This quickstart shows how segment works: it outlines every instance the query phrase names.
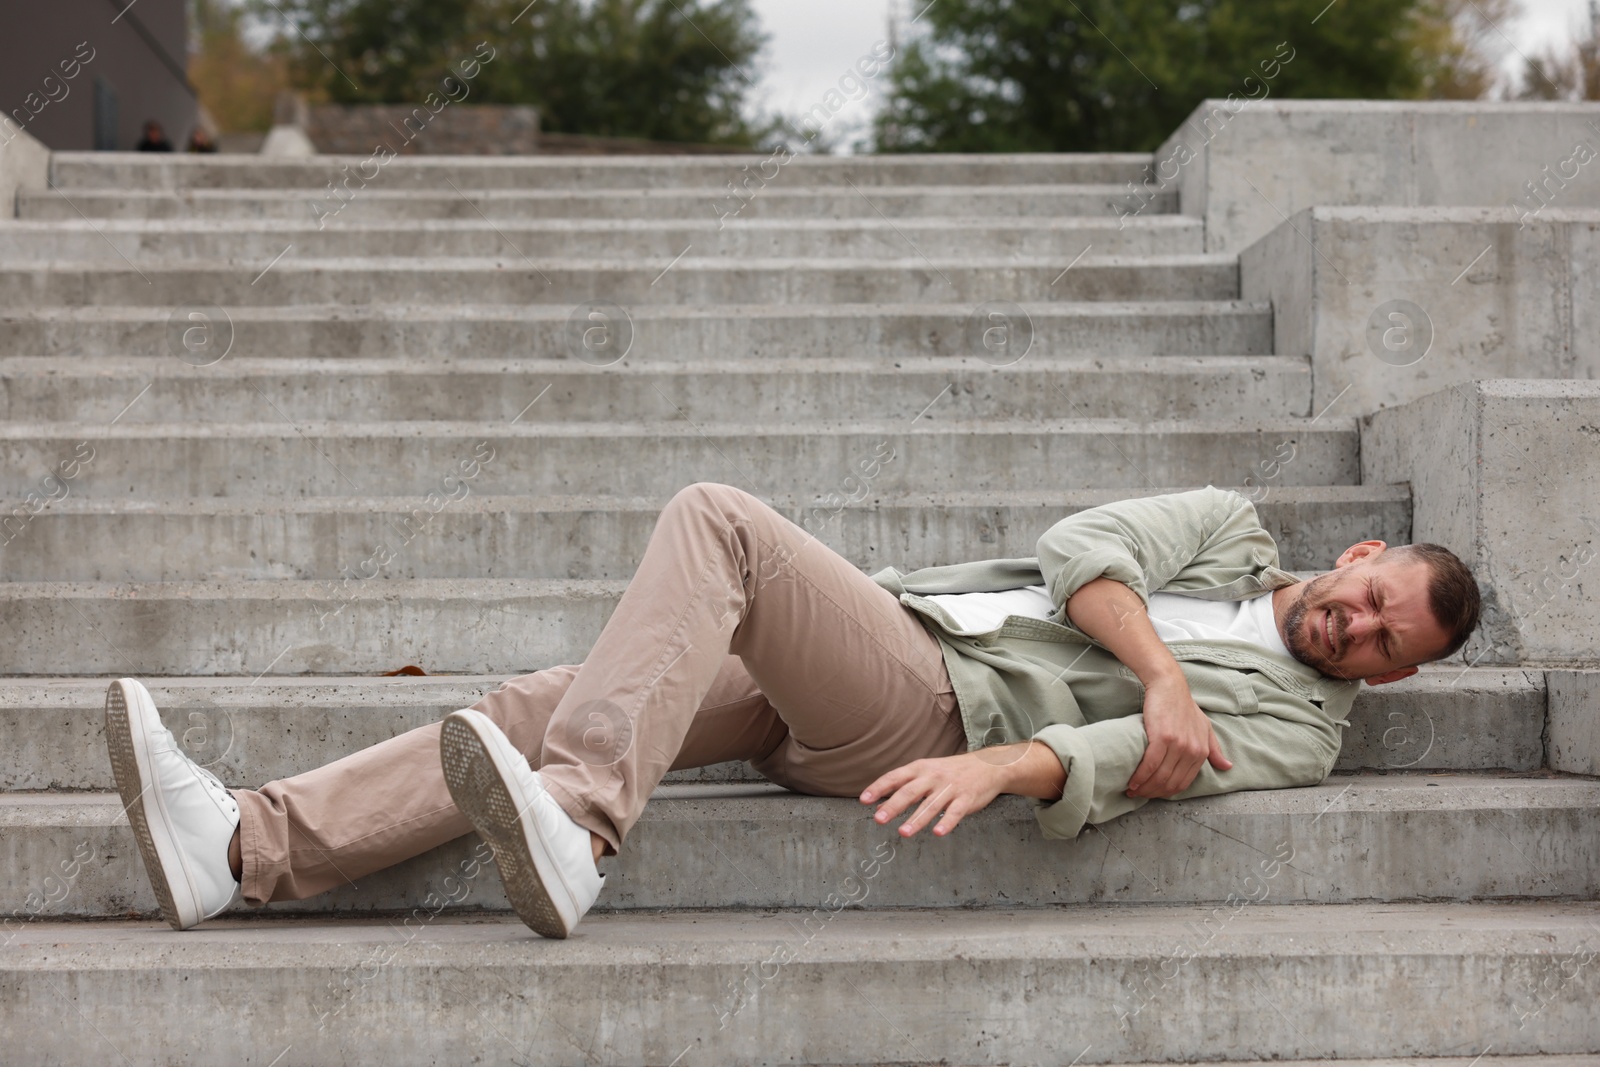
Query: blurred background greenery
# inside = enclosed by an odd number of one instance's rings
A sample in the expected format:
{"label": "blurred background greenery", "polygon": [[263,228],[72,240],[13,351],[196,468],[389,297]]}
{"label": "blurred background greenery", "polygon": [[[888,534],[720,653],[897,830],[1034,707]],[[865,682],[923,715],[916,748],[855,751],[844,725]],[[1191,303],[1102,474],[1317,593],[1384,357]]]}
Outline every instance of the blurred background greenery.
{"label": "blurred background greenery", "polygon": [[[1520,77],[1504,77],[1502,25],[1519,11],[1515,0],[1168,0],[938,0],[899,28],[896,59],[878,84],[862,149],[885,151],[1136,151],[1153,149],[1206,97],[1465,99],[1505,96],[1541,99],[1600,99],[1600,67],[1592,24],[1571,46],[1519,57]],[[767,35],[747,0],[369,0],[191,0],[191,79],[213,121],[224,131],[266,130],[276,94],[291,89],[314,103],[413,103],[436,90],[449,68],[486,40],[497,52],[474,81],[470,103],[536,104],[544,131],[755,148],[792,140],[801,116],[766,112],[755,89]]]}

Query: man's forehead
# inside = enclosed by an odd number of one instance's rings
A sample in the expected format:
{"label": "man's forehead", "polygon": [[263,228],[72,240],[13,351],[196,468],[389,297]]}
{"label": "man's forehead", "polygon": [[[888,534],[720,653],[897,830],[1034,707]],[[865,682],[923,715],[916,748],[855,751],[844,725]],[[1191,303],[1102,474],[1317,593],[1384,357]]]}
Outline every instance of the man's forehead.
{"label": "man's forehead", "polygon": [[1432,575],[1431,569],[1424,560],[1392,555],[1386,551],[1368,563],[1370,570],[1367,576],[1376,581],[1379,590],[1391,597],[1403,597],[1407,603],[1418,597],[1425,606],[1427,599],[1427,591]]}

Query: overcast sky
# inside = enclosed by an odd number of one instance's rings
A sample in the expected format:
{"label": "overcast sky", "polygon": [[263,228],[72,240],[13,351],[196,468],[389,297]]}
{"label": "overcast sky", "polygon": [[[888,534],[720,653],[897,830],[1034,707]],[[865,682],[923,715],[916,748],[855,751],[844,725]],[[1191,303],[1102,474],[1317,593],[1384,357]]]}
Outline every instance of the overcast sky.
{"label": "overcast sky", "polygon": [[[766,109],[792,116],[810,109],[859,57],[869,52],[874,43],[885,38],[891,5],[897,12],[902,26],[923,7],[927,0],[752,0],[753,6],[770,36],[761,71],[752,73],[760,85],[755,102]],[[1518,54],[1569,41],[1587,21],[1587,0],[1522,0],[1522,14],[1500,28],[1506,37],[1505,64],[1509,71],[1521,67]],[[843,110],[828,133],[845,128],[858,133],[865,128],[872,112],[872,96]]]}

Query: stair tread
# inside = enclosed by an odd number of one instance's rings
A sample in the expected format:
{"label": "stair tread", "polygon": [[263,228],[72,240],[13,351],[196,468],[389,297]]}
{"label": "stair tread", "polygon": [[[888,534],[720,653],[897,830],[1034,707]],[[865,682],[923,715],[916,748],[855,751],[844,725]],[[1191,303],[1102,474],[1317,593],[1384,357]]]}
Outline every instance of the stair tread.
{"label": "stair tread", "polygon": [[[336,675],[253,676],[141,676],[141,680],[162,698],[157,702],[164,707],[175,695],[189,693],[211,705],[255,706],[282,701],[305,707],[325,704],[435,702],[434,689],[468,692],[505,681],[506,674],[432,674],[388,677]],[[1377,699],[1419,692],[1441,693],[1509,689],[1544,689],[1543,671],[1537,668],[1461,666],[1434,663],[1421,666],[1416,676],[1380,687],[1365,688],[1360,699]],[[0,676],[0,707],[49,702],[58,706],[101,707],[107,682],[104,678],[58,675],[43,679]]]}
{"label": "stair tread", "polygon": [[[486,316],[498,320],[566,321],[571,311],[569,305],[529,303],[516,305],[457,303],[419,304],[376,301],[353,304],[242,305],[226,309],[234,321],[430,321],[481,320]],[[968,302],[935,302],[923,303],[808,303],[640,304],[627,310],[632,320],[684,320],[762,317],[785,319],[914,317],[932,319],[944,316],[966,319],[974,310]],[[1271,302],[1236,299],[1212,300],[1166,300],[1047,301],[1026,309],[1034,318],[1114,318],[1132,315],[1271,315]],[[166,322],[173,312],[170,307],[102,303],[91,305],[40,305],[0,308],[0,321],[115,321],[123,319]]]}
{"label": "stair tread", "polygon": [[[1577,949],[1600,950],[1600,926],[1590,903],[1519,901],[1486,903],[1396,903],[1307,906],[1259,904],[1244,908],[1198,954],[1225,957],[1245,953],[1268,956],[1466,955],[1512,951],[1548,955]],[[1191,924],[1214,909],[1207,906],[1092,904],[1029,909],[844,909],[831,916],[838,928],[808,943],[818,962],[1020,957],[1035,960],[1103,959],[1155,953],[1165,955],[1180,932],[1192,941]],[[359,956],[373,943],[395,941],[390,920],[296,918],[293,922],[230,917],[205,924],[177,936],[165,923],[143,921],[69,922],[42,920],[17,927],[8,952],[0,958],[0,970],[116,969],[128,964],[107,954],[144,955],[151,966],[180,959],[217,966],[301,968]],[[658,964],[665,953],[685,953],[701,963],[744,961],[755,944],[770,949],[774,937],[785,938],[809,909],[737,910],[678,910],[597,914],[584,920],[581,935],[564,941],[541,940],[514,918],[438,916],[400,961],[405,966],[436,968],[447,954],[466,953],[475,966],[509,962]]]}
{"label": "stair tread", "polygon": [[[1410,811],[1462,811],[1561,808],[1600,809],[1600,779],[1554,772],[1362,772],[1332,775],[1321,784],[1290,789],[1244,791],[1156,806],[1168,818],[1193,820],[1213,816],[1265,814],[1315,818],[1372,811],[1398,818]],[[795,821],[856,823],[865,818],[865,807],[854,799],[808,796],[769,783],[752,781],[720,783],[664,783],[656,787],[647,816],[654,819],[776,820],[787,826]],[[0,827],[59,821],[82,825],[124,822],[122,801],[115,793],[91,792],[72,793],[21,791],[0,793]],[[1032,810],[1025,798],[1005,796],[990,805],[991,813]],[[1113,837],[1118,823],[1109,823]]]}
{"label": "stair tread", "polygon": [[[777,256],[684,256],[676,259],[667,254],[621,257],[562,256],[540,255],[537,262],[560,269],[603,271],[654,271],[671,263],[674,271],[736,272],[857,270],[861,269],[922,271],[930,266],[969,271],[994,270],[1059,270],[1070,256],[920,256],[914,253],[896,257],[838,256],[799,257]],[[435,273],[442,271],[517,271],[530,266],[530,261],[510,249],[501,254],[481,256],[320,256],[310,260],[287,256],[271,268],[275,274],[320,273],[390,270]],[[54,260],[46,264],[50,274],[109,273],[181,274],[202,271],[219,273],[234,272],[256,276],[263,273],[259,264],[242,264],[233,259],[201,258],[153,261],[136,268],[108,248],[106,259]],[[1131,268],[1170,269],[1233,268],[1238,257],[1226,254],[1181,253],[1177,254],[1083,256],[1072,269],[1079,273],[1100,269],[1119,270]],[[0,261],[0,273],[36,274],[42,265],[31,261]],[[557,305],[567,310],[568,302]]]}
{"label": "stair tread", "polygon": [[[408,511],[416,506],[416,496],[355,495],[338,497],[200,497],[91,499],[76,495],[51,503],[47,514],[173,514],[196,515],[332,514],[390,509]],[[1162,488],[967,491],[884,494],[844,505],[845,511],[868,512],[891,506],[934,510],[958,507],[1085,508],[1123,499],[1182,491],[1198,486]],[[659,512],[671,495],[619,496],[552,494],[473,494],[452,504],[452,510],[480,512],[515,511],[548,512],[600,511],[631,512],[638,511]],[[1274,487],[1272,499],[1297,503],[1410,503],[1412,490],[1408,484],[1370,484]],[[773,507],[798,507],[814,502],[805,494],[778,493],[762,496]]]}
{"label": "stair tread", "polygon": [[[874,363],[851,357],[740,357],[675,360],[669,363],[622,360],[604,368],[607,373],[634,377],[753,374],[785,374],[811,376],[823,374],[880,375],[947,374],[961,368],[1012,376],[1043,371],[1188,373],[1197,370],[1252,368],[1310,370],[1309,359],[1301,356],[1213,354],[1124,356],[1030,355],[1025,362],[1000,365],[972,356],[893,356]],[[237,357],[207,366],[195,366],[175,360],[151,361],[147,356],[102,354],[76,357],[67,366],[56,356],[0,355],[0,376],[35,376],[61,380],[96,379],[120,373],[145,379],[235,378],[250,375],[278,378],[293,374],[313,375],[594,374],[598,369],[573,359],[456,357],[422,358]]]}
{"label": "stair tread", "polygon": [[[572,232],[592,230],[632,233],[655,230],[722,233],[735,230],[812,232],[877,230],[891,233],[912,228],[990,232],[997,230],[1124,230],[1128,229],[1201,230],[1204,222],[1191,216],[1155,214],[1120,219],[1078,215],[973,217],[942,215],[906,216],[890,220],[871,217],[856,219],[758,218],[720,220],[710,215],[706,219],[520,218],[488,220],[473,218],[370,220],[341,221],[337,233],[425,231],[490,233],[525,230]],[[294,224],[279,220],[252,218],[184,218],[175,219],[9,220],[0,236],[70,233],[186,233],[209,234],[219,233],[318,234],[329,232],[312,222]]]}
{"label": "stair tread", "polygon": [[976,437],[1022,434],[1060,435],[1065,433],[1150,435],[1159,434],[1346,434],[1358,431],[1359,418],[1279,416],[1267,418],[1204,418],[1143,421],[1123,418],[981,419],[915,421],[901,418],[865,420],[796,420],[785,424],[720,422],[698,425],[601,421],[494,422],[457,420],[419,421],[309,421],[292,424],[268,421],[229,424],[130,422],[115,425],[78,422],[11,422],[0,425],[0,439],[13,440],[65,435],[95,438],[223,438],[296,435],[339,438],[430,437],[518,438],[607,436],[612,437],[702,436],[706,433],[755,438],[796,436],[894,434],[901,436],[956,435]]}

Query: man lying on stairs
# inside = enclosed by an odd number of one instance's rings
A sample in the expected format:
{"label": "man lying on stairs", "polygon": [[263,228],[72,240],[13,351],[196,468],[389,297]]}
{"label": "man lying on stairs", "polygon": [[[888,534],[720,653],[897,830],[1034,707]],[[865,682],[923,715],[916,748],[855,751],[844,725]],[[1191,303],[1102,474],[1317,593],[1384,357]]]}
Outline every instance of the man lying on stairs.
{"label": "man lying on stairs", "polygon": [[105,726],[115,777],[163,913],[176,929],[191,927],[242,898],[254,905],[312,896],[476,830],[490,846],[512,905],[528,927],[547,937],[567,937],[600,893],[599,856],[616,854],[666,771],[742,759],[772,781],[805,794],[859,797],[880,825],[909,812],[898,833],[945,835],[1004,792],[1032,797],[1044,836],[1063,839],[1157,799],[1311,785],[1330,773],[1358,685],[1391,683],[1459,650],[1479,620],[1478,588],[1463,562],[1441,546],[1363,541],[1343,551],[1332,570],[1302,582],[1278,568],[1278,550],[1246,497],[1216,488],[1116,502],[1061,519],[1037,541],[1037,558],[984,561],[870,576],[745,491],[704,482],[678,491],[661,514],[636,573],[583,665],[555,667],[514,679],[462,711],[300,775],[232,793],[181,752],[140,682],[123,678],[109,688]]}

